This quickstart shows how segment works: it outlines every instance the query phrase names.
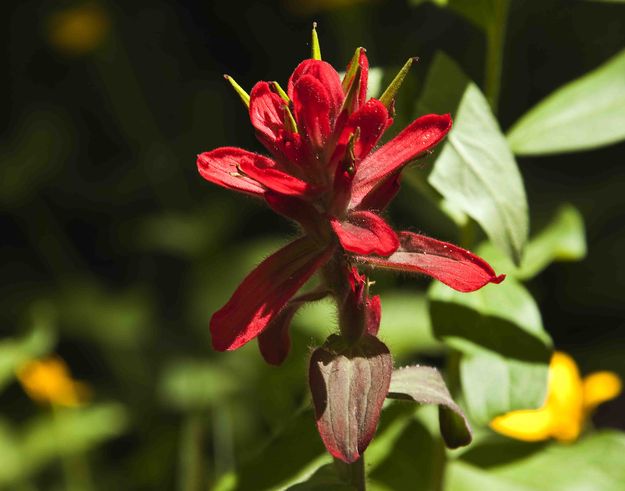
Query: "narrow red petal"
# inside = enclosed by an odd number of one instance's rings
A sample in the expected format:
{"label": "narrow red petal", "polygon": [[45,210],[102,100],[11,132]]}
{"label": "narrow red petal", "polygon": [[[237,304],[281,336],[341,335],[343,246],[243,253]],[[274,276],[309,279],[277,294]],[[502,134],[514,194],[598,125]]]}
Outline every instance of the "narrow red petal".
{"label": "narrow red petal", "polygon": [[265,260],[244,279],[225,306],[213,315],[210,324],[213,348],[220,351],[237,349],[263,332],[288,301],[296,292],[331,256],[333,248],[320,249],[318,244],[307,237],[302,237],[284,247]]}
{"label": "narrow red petal", "polygon": [[[358,83],[358,93],[353,102],[353,106],[348,110],[352,113],[359,109],[365,102],[367,97],[368,79],[369,66],[368,59],[366,55],[366,50],[361,48],[358,61],[360,68],[360,74],[359,79],[351,82],[347,88],[346,93],[349,92],[349,87],[354,83]],[[346,73],[348,73],[351,67],[351,60],[346,69]]]}
{"label": "narrow red petal", "polygon": [[390,226],[380,217],[369,211],[357,211],[351,213],[346,220],[342,222],[334,218],[331,221],[331,225],[338,237],[341,244],[345,250],[358,254],[376,254],[382,256],[387,256],[396,251],[400,244],[396,234]]}
{"label": "narrow red petal", "polygon": [[469,292],[477,290],[489,283],[499,283],[504,280],[505,275],[497,275],[493,269],[486,261],[470,252],[455,245],[410,232],[400,232],[399,237],[401,245],[399,249],[387,258],[368,256],[357,256],[356,259],[377,267],[402,271],[423,273],[433,277],[454,289],[461,292]]}
{"label": "narrow red petal", "polygon": [[269,83],[261,81],[254,86],[250,94],[250,100],[249,111],[251,123],[259,133],[273,143],[278,139],[280,131],[284,128],[284,121],[285,115],[284,110],[285,102],[280,96],[271,90]]}
{"label": "narrow red petal", "polygon": [[260,196],[264,194],[265,187],[256,180],[240,172],[240,167],[246,163],[265,159],[267,166],[275,165],[271,160],[254,153],[235,147],[222,147],[211,151],[200,154],[197,159],[198,170],[200,174],[204,179],[229,189]]}
{"label": "narrow red petal", "polygon": [[337,117],[344,100],[344,95],[339,74],[330,64],[324,61],[307,59],[300,63],[296,68],[290,78],[288,84],[288,94],[291,99],[295,99],[295,86],[300,79],[305,76],[309,76],[317,80],[326,90],[327,96],[329,100],[329,115],[332,121]]}
{"label": "narrow red petal", "polygon": [[388,178],[379,186],[365,196],[363,200],[359,204],[357,209],[370,210],[381,212],[385,209],[398,193],[400,188],[400,174],[397,174]]}
{"label": "narrow red petal", "polygon": [[297,311],[301,304],[293,304],[284,308],[258,337],[258,343],[261,354],[266,362],[272,365],[279,366],[284,362],[288,355],[291,344],[289,330],[292,319]]}
{"label": "narrow red petal", "polygon": [[381,301],[379,296],[375,295],[367,299],[366,310],[366,315],[365,319],[367,332],[371,335],[376,336],[379,330],[381,321]]}
{"label": "narrow red petal", "polygon": [[431,114],[420,117],[412,123],[397,136],[361,162],[356,171],[354,182],[350,207],[355,208],[367,195],[384,182],[387,177],[398,172],[406,165],[440,142],[451,128],[452,121],[449,115],[439,115]]}
{"label": "narrow red petal", "polygon": [[306,182],[283,171],[278,169],[275,162],[259,155],[255,160],[246,160],[240,164],[241,171],[267,188],[278,193],[295,196],[307,196],[315,193],[315,188]]}
{"label": "narrow red petal", "polygon": [[310,75],[304,75],[298,79],[293,88],[293,94],[292,98],[294,107],[295,118],[299,128],[303,134],[307,136],[313,147],[320,150],[325,144],[332,131],[331,112],[330,100],[328,92],[322,83],[317,79]]}

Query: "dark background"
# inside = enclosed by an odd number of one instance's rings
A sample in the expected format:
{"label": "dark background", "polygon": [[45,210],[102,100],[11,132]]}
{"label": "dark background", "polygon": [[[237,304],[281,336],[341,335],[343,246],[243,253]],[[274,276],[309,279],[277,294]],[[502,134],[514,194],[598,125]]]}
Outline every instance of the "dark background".
{"label": "dark background", "polygon": [[[213,358],[208,333],[209,315],[223,302],[248,268],[235,253],[260,238],[290,236],[293,228],[255,202],[209,185],[196,174],[195,155],[225,144],[260,150],[240,101],[221,77],[227,72],[247,89],[260,79],[286,81],[293,67],[309,54],[310,23],[318,21],[323,58],[341,69],[358,45],[366,46],[371,66],[397,67],[414,54],[422,60],[410,75],[420,88],[435,52],[441,49],[458,61],[469,76],[482,85],[485,44],[483,32],[452,13],[429,4],[414,6],[404,1],[352,2],[282,2],[260,3],[177,1],[98,2],[88,5],[104,25],[101,39],[79,54],[56,44],[51,38],[56,14],[79,3],[25,1],[3,9],[3,67],[0,122],[0,327],[8,335],[23,332],[36,308],[52,309],[59,334],[58,351],[78,378],[89,380],[98,396],[128,403],[137,424],[125,437],[107,446],[108,458],[132,470],[155,454],[174,460],[179,415],[158,401],[158,376],[169,361],[181,357]],[[572,353],[584,372],[608,368],[625,376],[625,306],[623,290],[625,279],[623,212],[625,208],[624,143],[591,151],[518,160],[528,193],[532,220],[538,223],[562,202],[572,202],[583,214],[587,229],[589,256],[579,263],[556,263],[529,284],[557,348]],[[593,69],[623,48],[625,16],[621,5],[587,1],[549,0],[538,2],[512,1],[505,51],[499,121],[504,131],[532,106],[561,85]],[[2,396],[7,412],[19,420],[35,410],[15,384]],[[623,396],[600,409],[596,423],[625,428]],[[135,487],[172,482],[174,469],[150,465]],[[268,433],[273,419],[268,415],[250,435]],[[436,236],[449,235],[446,228],[426,230]],[[401,98],[417,98],[418,94],[402,92]],[[294,385],[304,385],[297,370]]]}

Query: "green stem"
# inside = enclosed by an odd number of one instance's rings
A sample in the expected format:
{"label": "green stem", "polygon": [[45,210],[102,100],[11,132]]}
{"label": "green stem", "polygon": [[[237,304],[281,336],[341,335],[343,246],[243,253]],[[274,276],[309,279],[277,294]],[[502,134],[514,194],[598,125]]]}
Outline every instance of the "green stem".
{"label": "green stem", "polygon": [[488,26],[486,31],[487,41],[487,48],[485,70],[485,94],[491,106],[493,113],[497,114],[500,91],[501,79],[503,63],[503,49],[505,40],[507,21],[509,6],[509,0],[498,0],[493,3],[494,13],[492,21]]}
{"label": "green stem", "polygon": [[203,487],[203,468],[202,455],[203,425],[202,420],[200,415],[196,413],[191,413],[185,419],[181,434],[180,449],[179,457],[180,473],[179,487],[180,491],[200,491]]}
{"label": "green stem", "polygon": [[356,491],[366,491],[365,465],[364,464],[364,453],[359,460],[350,464],[335,458],[334,462],[338,475],[347,483],[353,485]]}

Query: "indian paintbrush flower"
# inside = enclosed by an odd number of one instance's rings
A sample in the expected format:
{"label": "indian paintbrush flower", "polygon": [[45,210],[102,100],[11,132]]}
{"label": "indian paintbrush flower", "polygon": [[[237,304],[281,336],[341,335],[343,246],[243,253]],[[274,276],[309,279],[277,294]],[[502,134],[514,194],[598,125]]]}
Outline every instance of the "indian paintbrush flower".
{"label": "indian paintbrush flower", "polygon": [[[451,116],[431,114],[418,118],[390,141],[376,149],[379,140],[391,123],[395,96],[411,64],[411,58],[379,99],[367,98],[368,62],[364,48],[357,48],[342,80],[337,71],[321,58],[317,35],[313,28],[312,57],[297,65],[284,91],[277,82],[258,82],[248,95],[231,77],[226,77],[249,110],[250,119],[257,137],[271,157],[234,147],[223,147],[198,155],[198,172],[208,181],[264,200],[273,210],[300,225],[300,236],[265,260],[245,278],[226,304],[212,316],[210,324],[213,347],[220,351],[237,349],[256,337],[264,360],[278,366],[286,357],[290,348],[289,325],[300,305],[331,295],[338,307],[340,335],[333,335],[311,356],[310,380],[319,431],[330,453],[348,463],[358,459],[372,438],[391,379],[392,359],[387,347],[376,338],[381,316],[380,298],[369,294],[370,281],[358,272],[358,267],[374,267],[429,275],[459,291],[469,292],[502,280],[484,260],[457,246],[408,231],[395,232],[380,215],[399,191],[401,169],[433,149],[451,129]],[[317,272],[321,272],[321,286],[299,296],[295,294]]]}

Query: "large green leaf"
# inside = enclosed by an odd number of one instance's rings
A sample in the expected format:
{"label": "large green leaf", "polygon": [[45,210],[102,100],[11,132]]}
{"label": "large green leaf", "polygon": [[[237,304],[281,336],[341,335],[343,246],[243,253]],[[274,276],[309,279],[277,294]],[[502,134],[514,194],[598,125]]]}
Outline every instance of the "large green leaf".
{"label": "large green leaf", "polygon": [[528,279],[535,276],[553,261],[575,261],[584,258],[586,254],[586,244],[583,218],[577,209],[570,205],[563,205],[557,211],[551,220],[540,232],[530,239],[520,266],[516,266],[504,255],[497,249],[487,242],[483,243],[476,249],[476,253],[488,260],[495,270],[520,279]]}
{"label": "large green leaf", "polygon": [[460,366],[461,380],[466,403],[470,413],[476,421],[486,424],[496,415],[515,409],[538,407],[543,403],[546,392],[547,373],[551,345],[550,338],[543,328],[539,310],[532,297],[520,283],[509,277],[499,285],[489,285],[474,293],[458,293],[438,283],[433,284],[429,292],[431,301],[430,308],[434,333],[450,346],[458,350],[463,354]]}
{"label": "large green leaf", "polygon": [[465,456],[450,465],[446,477],[446,491],[507,491],[621,491],[625,482],[625,468],[622,464],[625,450],[625,434],[614,431],[606,431],[587,436],[573,445],[565,445],[553,442],[540,451],[534,451],[516,458],[502,460],[501,456],[507,452],[508,448],[504,441],[501,446],[492,446],[489,451],[494,459],[479,459],[470,463],[464,462]]}
{"label": "large green leaf", "polygon": [[470,426],[462,410],[452,398],[440,373],[434,367],[420,366],[409,366],[393,371],[388,397],[403,400],[409,400],[421,404],[433,404],[439,407],[439,423],[442,436],[449,448],[455,448],[469,444],[473,438]]}
{"label": "large green leaf", "polygon": [[521,155],[534,155],[576,151],[598,147],[616,142],[625,138],[625,49],[598,68],[578,79],[560,88],[529,111],[512,127],[508,134],[508,140],[514,153]]}
{"label": "large green leaf", "polygon": [[[519,262],[527,238],[529,225],[527,201],[522,179],[513,156],[484,96],[475,84],[469,82],[461,96],[453,127],[448,136],[447,141],[428,178],[428,182],[447,200],[477,221],[487,234],[492,242],[512,257],[515,262]],[[438,55],[429,75],[419,105],[419,110],[452,111],[463,83],[457,81],[447,88],[449,80],[462,80],[461,71],[450,59]]]}

